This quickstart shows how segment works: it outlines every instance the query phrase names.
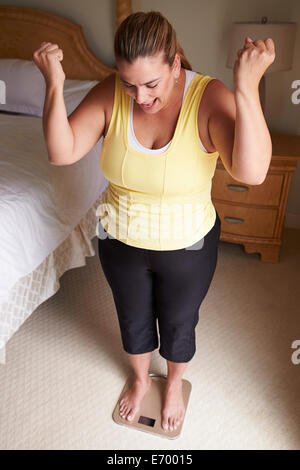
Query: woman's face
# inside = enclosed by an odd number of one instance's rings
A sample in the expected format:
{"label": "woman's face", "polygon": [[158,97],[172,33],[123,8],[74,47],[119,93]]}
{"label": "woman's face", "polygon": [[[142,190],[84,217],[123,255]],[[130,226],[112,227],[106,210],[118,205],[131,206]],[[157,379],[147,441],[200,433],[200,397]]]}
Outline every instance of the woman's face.
{"label": "woman's face", "polygon": [[126,93],[134,99],[143,111],[149,114],[154,114],[161,110],[166,108],[173,102],[176,97],[175,84],[175,80],[179,78],[181,66],[180,57],[177,53],[172,67],[163,61],[164,52],[162,51],[155,56],[139,57],[131,64],[124,60],[117,60],[117,65],[122,85]]}

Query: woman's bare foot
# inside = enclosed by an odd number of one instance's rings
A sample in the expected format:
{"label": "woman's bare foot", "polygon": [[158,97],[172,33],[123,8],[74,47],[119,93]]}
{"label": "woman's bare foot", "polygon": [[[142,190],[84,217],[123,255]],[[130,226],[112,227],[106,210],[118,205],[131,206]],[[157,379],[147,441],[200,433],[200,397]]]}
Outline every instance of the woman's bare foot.
{"label": "woman's bare foot", "polygon": [[133,421],[135,415],[140,408],[140,404],[143,398],[151,386],[152,381],[149,375],[145,382],[137,379],[135,379],[132,385],[124,394],[120,400],[119,407],[119,412],[121,417],[128,420]]}
{"label": "woman's bare foot", "polygon": [[182,395],[182,381],[170,384],[166,383],[165,391],[164,396],[164,403],[162,411],[162,427],[164,430],[168,430],[172,431],[177,428],[180,424],[184,416],[185,412],[185,408]]}

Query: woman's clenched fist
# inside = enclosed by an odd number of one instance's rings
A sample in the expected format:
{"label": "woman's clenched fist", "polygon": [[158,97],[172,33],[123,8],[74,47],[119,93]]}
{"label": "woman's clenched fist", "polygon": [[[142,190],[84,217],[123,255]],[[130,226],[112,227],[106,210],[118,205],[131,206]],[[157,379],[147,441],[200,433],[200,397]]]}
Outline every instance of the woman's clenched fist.
{"label": "woman's clenched fist", "polygon": [[63,86],[65,78],[65,74],[62,67],[61,62],[63,59],[63,52],[57,44],[53,44],[49,42],[42,42],[39,48],[35,50],[32,57],[34,62],[37,66],[43,75],[48,86],[57,86],[55,85]]}

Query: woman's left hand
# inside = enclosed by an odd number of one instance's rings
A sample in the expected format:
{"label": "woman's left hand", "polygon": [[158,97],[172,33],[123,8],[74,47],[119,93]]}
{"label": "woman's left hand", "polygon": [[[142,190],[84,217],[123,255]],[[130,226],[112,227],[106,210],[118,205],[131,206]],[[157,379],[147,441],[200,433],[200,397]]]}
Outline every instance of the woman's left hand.
{"label": "woman's left hand", "polygon": [[237,54],[238,57],[235,63],[233,72],[234,78],[235,91],[240,90],[249,91],[249,89],[257,89],[261,78],[266,70],[275,60],[275,46],[274,41],[270,38],[268,38],[264,41],[259,39],[254,41],[250,38],[246,36],[244,48],[239,50]]}

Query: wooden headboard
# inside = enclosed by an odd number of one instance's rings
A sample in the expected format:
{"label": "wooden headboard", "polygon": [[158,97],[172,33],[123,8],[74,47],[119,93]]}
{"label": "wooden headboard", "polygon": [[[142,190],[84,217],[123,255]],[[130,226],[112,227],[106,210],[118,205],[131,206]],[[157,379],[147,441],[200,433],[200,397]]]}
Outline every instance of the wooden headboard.
{"label": "wooden headboard", "polygon": [[[115,71],[115,69],[105,64],[93,54],[86,41],[81,26],[67,19],[43,10],[33,8],[17,6],[0,6],[0,58],[17,58],[25,60],[32,60],[32,54],[40,45],[43,41],[47,41],[58,44],[63,51],[64,57],[62,63],[63,68],[67,79],[79,79],[100,80],[104,78]],[[116,23],[117,27],[132,11],[131,6],[131,0],[115,0],[117,4],[117,14]]]}

